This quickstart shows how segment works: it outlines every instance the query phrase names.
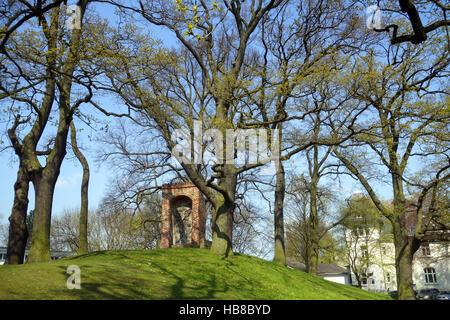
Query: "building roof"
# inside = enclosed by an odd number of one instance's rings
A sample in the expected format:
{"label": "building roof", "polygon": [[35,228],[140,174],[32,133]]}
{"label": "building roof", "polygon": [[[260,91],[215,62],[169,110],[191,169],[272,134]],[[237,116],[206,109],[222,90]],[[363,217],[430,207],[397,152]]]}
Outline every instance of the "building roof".
{"label": "building roof", "polygon": [[[318,270],[317,274],[319,275],[336,274],[347,274],[347,270],[346,269],[336,265],[332,264],[319,263],[318,266]],[[306,272],[306,267],[303,263],[295,261],[288,261],[287,264],[288,267]]]}

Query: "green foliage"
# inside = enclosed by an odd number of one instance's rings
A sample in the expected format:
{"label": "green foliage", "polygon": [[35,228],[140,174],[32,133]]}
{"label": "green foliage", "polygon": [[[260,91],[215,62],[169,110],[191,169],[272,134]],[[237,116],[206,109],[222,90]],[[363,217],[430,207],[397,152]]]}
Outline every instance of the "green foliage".
{"label": "green foliage", "polygon": [[[201,18],[217,11],[220,11],[220,7],[215,1],[210,4],[203,1],[199,8],[197,1],[191,1],[175,0],[174,2],[176,10],[180,13],[185,17],[186,27],[183,36],[192,36],[196,38],[200,41],[204,38],[204,34],[196,32],[200,29],[204,29],[204,25],[205,21]],[[201,26],[201,28],[197,27]]]}
{"label": "green foliage", "polygon": [[326,233],[322,239],[321,237],[319,248],[319,258],[318,262],[321,263],[343,265],[347,265],[348,261],[345,258],[345,246],[342,242],[337,233],[338,232],[333,232],[329,231],[331,232]]}
{"label": "green foliage", "polygon": [[387,219],[383,217],[379,210],[375,206],[370,198],[365,196],[358,196],[352,198],[348,203],[341,208],[341,215],[345,218],[341,224],[345,227],[351,229],[355,232],[358,227],[366,229],[370,228],[374,228],[388,232],[390,231],[389,222]]}

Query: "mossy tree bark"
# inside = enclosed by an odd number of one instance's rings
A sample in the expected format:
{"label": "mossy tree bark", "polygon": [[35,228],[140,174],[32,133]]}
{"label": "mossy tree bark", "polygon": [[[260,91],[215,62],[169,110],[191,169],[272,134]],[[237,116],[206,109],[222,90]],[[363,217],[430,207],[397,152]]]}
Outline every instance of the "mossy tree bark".
{"label": "mossy tree bark", "polygon": [[310,189],[310,206],[309,227],[311,246],[309,252],[310,256],[309,261],[306,272],[313,274],[317,274],[318,259],[319,251],[319,243],[320,239],[319,232],[319,223],[317,207],[317,184],[318,182],[316,172],[314,172],[311,178]]}
{"label": "mossy tree bark", "polygon": [[81,187],[81,203],[79,221],[79,235],[78,254],[86,254],[88,251],[88,192],[90,172],[89,167],[87,160],[81,151],[78,147],[76,133],[76,128],[72,120],[70,128],[71,130],[71,139],[72,149],[77,158],[81,164],[83,169],[83,173]]}
{"label": "mossy tree bark", "polygon": [[57,175],[53,170],[46,170],[44,174],[36,176],[33,180],[33,184],[35,189],[35,203],[36,201],[34,212],[35,216],[33,224],[33,232],[32,243],[29,254],[27,259],[27,263],[46,261],[51,260],[50,251],[50,236],[51,214],[46,213],[51,213],[52,207],[54,188],[56,183]]}
{"label": "mossy tree bark", "polygon": [[26,168],[21,164],[17,174],[17,178],[14,187],[14,201],[11,215],[9,218],[9,233],[7,251],[7,256],[5,264],[22,264],[24,260],[24,256],[28,237],[28,232],[26,220],[28,205],[29,177],[28,178]]}
{"label": "mossy tree bark", "polygon": [[399,223],[393,223],[393,227],[395,248],[395,262],[397,285],[398,295],[403,300],[415,300],[415,296],[413,288],[412,272],[413,258],[414,254],[420,246],[420,240],[404,233],[406,232],[401,228]]}
{"label": "mossy tree bark", "polygon": [[232,217],[234,209],[232,203],[225,201],[221,195],[216,196],[221,199],[216,202],[215,206],[218,206],[217,209],[213,209],[212,218],[212,238],[211,251],[222,256],[227,257],[233,256],[232,245]]}
{"label": "mossy tree bark", "polygon": [[[276,176],[275,197],[274,210],[274,236],[275,238],[274,257],[273,261],[277,263],[282,265],[286,265],[285,233],[284,222],[284,202],[286,185],[285,180],[285,176],[284,167],[281,159],[278,159],[277,169]],[[279,128],[279,136],[280,134],[279,143],[281,147],[281,140],[282,130],[283,129]]]}
{"label": "mossy tree bark", "polygon": [[392,177],[394,194],[393,213],[390,220],[392,225],[394,239],[395,253],[395,263],[397,283],[398,297],[404,300],[415,300],[415,296],[413,288],[412,271],[413,260],[414,254],[418,249],[420,245],[420,239],[414,236],[414,232],[408,229],[413,225],[408,226],[411,222],[408,223],[406,199],[403,190],[403,183],[400,178],[394,174]]}
{"label": "mossy tree bark", "polygon": [[[319,184],[321,177],[327,173],[325,164],[332,150],[332,146],[328,146],[324,153],[320,155],[320,148],[318,144],[314,144],[307,152],[308,169],[310,178],[309,187],[309,217],[308,236],[310,240],[310,246],[308,249],[308,263],[306,267],[307,272],[311,274],[317,274],[321,244],[322,239],[330,229],[334,228],[339,222],[332,224],[325,228],[320,225],[319,209],[319,202],[321,197],[320,193]],[[313,141],[317,143],[318,142],[322,124],[320,113],[317,113],[314,117],[314,130]]]}
{"label": "mossy tree bark", "polygon": [[[312,159],[310,158],[308,150],[307,156],[310,179],[309,188],[309,204],[310,202],[309,211],[309,225],[308,229],[310,240],[309,256],[307,268],[307,272],[311,274],[317,274],[318,268],[320,248],[321,248],[321,240],[330,229],[334,227],[337,223],[331,225],[324,229],[320,224],[319,213],[319,207],[318,202],[320,197],[319,194],[319,182],[321,177],[324,173],[324,167],[323,166],[331,151],[331,146],[319,160],[319,146],[315,144],[312,148]],[[320,120],[318,116],[315,129],[315,139],[318,139],[320,124]]]}

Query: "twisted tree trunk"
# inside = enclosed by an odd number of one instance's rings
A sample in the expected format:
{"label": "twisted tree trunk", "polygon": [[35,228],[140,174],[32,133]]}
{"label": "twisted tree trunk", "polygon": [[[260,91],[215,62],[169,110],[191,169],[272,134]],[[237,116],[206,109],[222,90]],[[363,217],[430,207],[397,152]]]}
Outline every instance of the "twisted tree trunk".
{"label": "twisted tree trunk", "polygon": [[87,239],[88,232],[88,191],[90,172],[88,163],[82,152],[80,150],[77,144],[76,129],[74,124],[72,120],[70,127],[71,131],[71,139],[72,149],[77,158],[81,164],[83,169],[83,173],[81,187],[81,204],[79,220],[79,235],[78,254],[86,254],[88,251],[88,237]]}

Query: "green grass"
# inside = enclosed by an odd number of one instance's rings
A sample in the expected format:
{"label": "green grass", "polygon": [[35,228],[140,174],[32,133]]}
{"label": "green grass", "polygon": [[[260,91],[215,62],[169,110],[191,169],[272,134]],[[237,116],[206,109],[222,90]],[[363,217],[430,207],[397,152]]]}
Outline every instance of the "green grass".
{"label": "green grass", "polygon": [[[225,259],[205,249],[165,249],[159,250],[108,251],[91,253],[50,262],[13,266],[5,265],[0,267],[0,299],[231,299],[235,300],[268,299],[281,299],[285,300],[300,299],[390,299],[390,297],[327,281],[317,277],[251,256],[236,254],[233,258]],[[69,276],[66,272],[68,265],[78,265],[81,271],[81,289],[67,290],[66,281]]]}

